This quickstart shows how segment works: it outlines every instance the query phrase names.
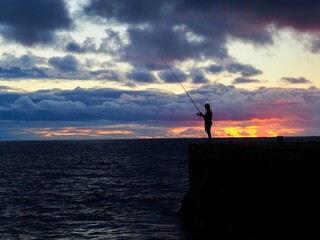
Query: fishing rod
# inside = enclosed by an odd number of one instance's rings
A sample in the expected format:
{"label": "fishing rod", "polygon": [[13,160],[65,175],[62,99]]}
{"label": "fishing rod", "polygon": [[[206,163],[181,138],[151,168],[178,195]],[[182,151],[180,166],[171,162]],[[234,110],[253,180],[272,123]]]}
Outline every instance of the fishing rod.
{"label": "fishing rod", "polygon": [[194,105],[198,112],[201,113],[199,109],[190,95],[183,85],[179,79],[175,74],[167,63],[161,55],[157,52],[157,53],[167,67],[170,71],[181,86]]}

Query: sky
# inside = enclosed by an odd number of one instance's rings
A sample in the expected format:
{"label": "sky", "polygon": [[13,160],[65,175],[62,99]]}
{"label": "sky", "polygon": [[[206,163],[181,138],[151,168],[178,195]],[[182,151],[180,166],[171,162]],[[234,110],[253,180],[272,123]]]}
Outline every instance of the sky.
{"label": "sky", "polygon": [[0,140],[87,139],[168,138],[206,137],[202,119],[196,115],[197,110],[174,77],[162,61],[158,54],[164,58],[202,112],[205,113],[204,104],[209,103],[213,112],[212,137],[262,137],[289,136],[320,136],[320,21],[320,1],[284,0],[280,1],[266,0],[251,1],[219,0],[134,0],[0,0]]}

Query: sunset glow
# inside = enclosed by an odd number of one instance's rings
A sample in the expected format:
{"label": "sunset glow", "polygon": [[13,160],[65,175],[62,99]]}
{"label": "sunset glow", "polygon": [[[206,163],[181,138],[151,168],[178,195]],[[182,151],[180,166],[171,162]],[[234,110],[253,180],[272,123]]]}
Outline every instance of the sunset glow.
{"label": "sunset glow", "polygon": [[288,126],[288,120],[278,119],[274,119],[255,119],[248,121],[220,121],[216,123],[213,127],[213,134],[217,137],[265,137],[288,136],[298,136],[302,134],[304,130],[303,128],[298,128],[294,127],[290,128]]}
{"label": "sunset glow", "polygon": [[43,129],[27,129],[33,134],[45,137],[46,138],[69,138],[67,137],[73,138],[80,137],[95,138],[99,138],[103,137],[108,138],[108,135],[112,135],[114,137],[118,135],[118,136],[122,136],[129,135],[133,133],[132,131],[124,130],[116,130],[94,129],[82,129],[71,127],[66,127],[68,128],[56,129],[57,130],[47,128]]}

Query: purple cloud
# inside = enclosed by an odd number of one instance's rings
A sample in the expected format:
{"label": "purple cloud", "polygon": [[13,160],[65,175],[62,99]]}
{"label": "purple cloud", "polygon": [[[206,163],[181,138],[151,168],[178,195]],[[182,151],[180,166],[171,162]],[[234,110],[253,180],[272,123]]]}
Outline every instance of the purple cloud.
{"label": "purple cloud", "polygon": [[[188,97],[185,93],[176,95],[169,92],[101,89],[84,89],[79,88],[72,90],[50,90],[25,93],[17,93],[0,91],[0,127],[11,122],[21,121],[26,126],[40,124],[53,126],[77,126],[80,122],[92,126],[99,126],[103,123],[110,125],[135,125],[137,131],[152,124],[153,126],[157,125],[159,129],[164,129],[170,126],[190,126],[190,122],[200,121],[196,115],[196,110]],[[290,123],[292,128],[305,129],[306,133],[313,130],[313,134],[320,134],[319,124],[320,114],[319,108],[320,100],[320,90],[315,88],[305,89],[293,89],[261,88],[257,90],[240,90],[234,87],[221,84],[207,84],[189,92],[200,109],[204,111],[203,103],[210,103],[213,111],[214,126],[221,121],[243,121],[250,121],[254,119],[290,119],[296,119]]]}
{"label": "purple cloud", "polygon": [[[139,0],[133,2],[129,0],[120,1],[112,0],[92,0],[84,9],[85,13],[92,17],[98,17],[126,24],[130,43],[122,52],[123,59],[127,59],[135,65],[150,63],[156,64],[154,50],[159,51],[170,61],[177,60],[209,58],[225,58],[229,56],[225,45],[228,38],[233,37],[261,45],[273,43],[272,34],[269,28],[271,24],[277,28],[292,28],[298,31],[314,33],[320,30],[320,23],[317,10],[320,6],[317,1],[309,1],[303,4],[299,2],[281,1],[282,2],[264,0],[255,2],[250,1],[220,0],[216,1],[206,0],[161,0],[157,1]],[[248,73],[242,77],[252,76]]]}
{"label": "purple cloud", "polygon": [[[167,83],[176,83],[177,81],[175,77],[171,72],[172,71],[168,70],[166,66],[164,66],[165,69],[159,72],[158,71],[158,76],[164,81]],[[171,68],[174,73],[181,83],[187,81],[188,76],[180,70],[174,67],[172,68]]]}
{"label": "purple cloud", "polygon": [[224,70],[223,67],[218,65],[213,64],[211,65],[205,69],[207,71],[211,73],[215,73],[214,74],[220,73]]}
{"label": "purple cloud", "polygon": [[262,74],[262,71],[257,69],[254,67],[250,65],[246,65],[238,63],[231,63],[233,64],[229,64],[225,69],[231,73],[241,73],[241,76],[244,77],[248,77]]}
{"label": "purple cloud", "polygon": [[303,77],[296,78],[288,77],[283,77],[280,81],[292,84],[311,84],[311,81],[308,80]]}
{"label": "purple cloud", "polygon": [[248,83],[259,83],[260,81],[261,80],[247,78],[241,77],[237,77],[239,78],[234,79],[233,84],[237,84]]}
{"label": "purple cloud", "polygon": [[[154,120],[161,121],[176,120],[183,121],[194,120],[194,107],[187,95],[184,93],[176,95],[169,92],[124,90],[100,89],[84,89],[78,88],[73,90],[57,91],[39,91],[27,94],[23,93],[12,93],[0,92],[0,98],[1,106],[0,116],[2,120],[14,120],[18,119],[30,120],[34,119],[41,120],[78,121],[76,120],[89,121],[107,120],[118,121],[129,121],[129,122]],[[270,118],[283,118],[289,116],[313,118],[317,116],[320,117],[320,112],[318,107],[320,103],[320,93],[318,89],[301,90],[297,89],[274,89],[262,88],[258,90],[240,90],[234,87],[221,84],[204,85],[198,89],[189,91],[189,92],[199,107],[206,103],[210,103],[215,114],[215,120],[249,120],[255,118],[259,119]]]}

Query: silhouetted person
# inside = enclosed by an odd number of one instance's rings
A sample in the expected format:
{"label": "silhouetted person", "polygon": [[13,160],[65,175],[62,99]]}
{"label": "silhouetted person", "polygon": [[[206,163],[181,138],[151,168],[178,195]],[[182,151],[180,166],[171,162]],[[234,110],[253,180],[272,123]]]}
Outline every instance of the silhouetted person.
{"label": "silhouetted person", "polygon": [[207,133],[208,137],[208,143],[210,143],[212,142],[211,135],[212,118],[212,112],[210,108],[210,106],[207,102],[207,104],[205,104],[206,113],[205,114],[201,113],[202,112],[197,113],[197,115],[203,117],[205,124],[205,132]]}

